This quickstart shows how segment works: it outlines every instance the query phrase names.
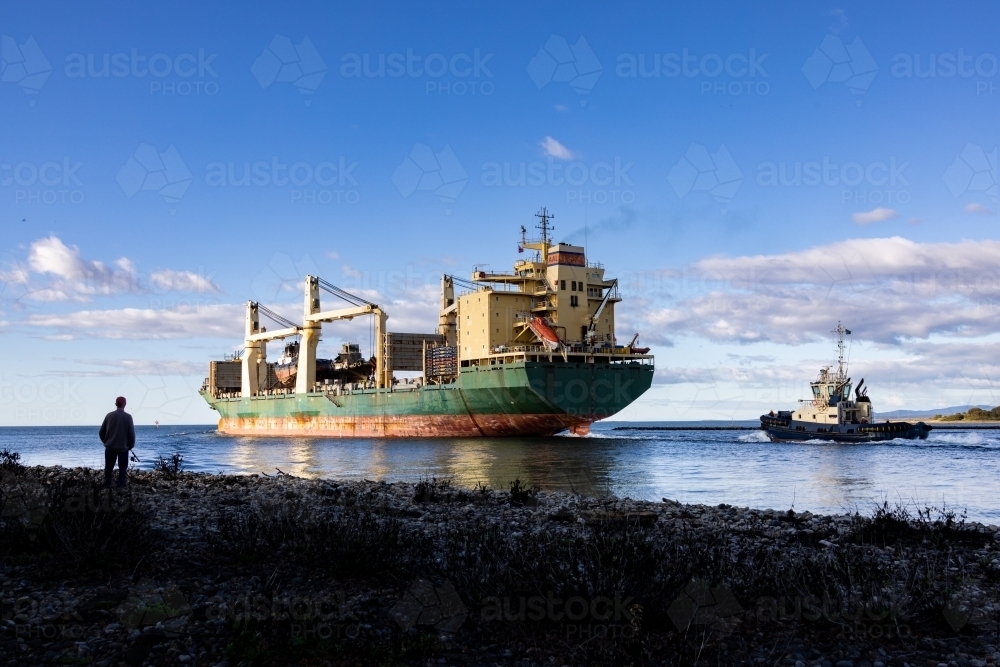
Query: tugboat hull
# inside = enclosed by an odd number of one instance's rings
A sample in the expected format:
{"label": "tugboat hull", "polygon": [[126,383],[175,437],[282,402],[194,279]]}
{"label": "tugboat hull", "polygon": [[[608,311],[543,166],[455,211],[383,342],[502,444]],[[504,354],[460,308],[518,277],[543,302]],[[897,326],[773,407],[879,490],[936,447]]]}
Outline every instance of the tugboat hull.
{"label": "tugboat hull", "polygon": [[897,439],[926,439],[932,427],[922,422],[914,424],[906,422],[891,422],[872,424],[851,424],[822,426],[813,422],[803,422],[772,417],[766,415],[761,417],[761,428],[771,440],[776,442],[822,440],[834,442],[855,443],[876,442]]}

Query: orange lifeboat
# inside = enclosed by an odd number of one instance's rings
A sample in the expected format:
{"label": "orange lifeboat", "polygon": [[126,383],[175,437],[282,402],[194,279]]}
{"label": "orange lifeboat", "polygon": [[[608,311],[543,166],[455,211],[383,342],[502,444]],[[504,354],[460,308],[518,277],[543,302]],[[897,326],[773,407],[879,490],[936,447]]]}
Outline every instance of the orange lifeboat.
{"label": "orange lifeboat", "polygon": [[536,317],[531,320],[528,326],[540,341],[549,348],[554,351],[560,347],[561,343],[555,331],[541,318]]}

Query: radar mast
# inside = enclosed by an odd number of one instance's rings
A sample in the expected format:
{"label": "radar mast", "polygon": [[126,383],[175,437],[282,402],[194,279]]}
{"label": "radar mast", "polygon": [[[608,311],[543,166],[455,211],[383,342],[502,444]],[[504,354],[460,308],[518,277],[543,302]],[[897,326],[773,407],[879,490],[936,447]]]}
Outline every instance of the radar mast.
{"label": "radar mast", "polygon": [[832,332],[838,334],[838,362],[837,381],[843,381],[846,377],[846,370],[844,360],[844,337],[845,333],[850,334],[849,330],[845,329],[840,321],[838,321],[838,327]]}

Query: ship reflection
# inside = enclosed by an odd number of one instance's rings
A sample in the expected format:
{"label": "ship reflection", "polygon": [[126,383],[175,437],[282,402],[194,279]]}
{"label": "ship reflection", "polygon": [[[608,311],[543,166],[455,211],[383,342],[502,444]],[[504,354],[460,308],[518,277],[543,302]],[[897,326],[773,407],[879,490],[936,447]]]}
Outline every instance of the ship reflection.
{"label": "ship reflection", "polygon": [[491,439],[407,439],[403,440],[272,438],[237,437],[229,450],[225,462],[231,471],[247,474],[260,473],[275,474],[278,470],[298,477],[386,481],[412,481],[435,478],[451,480],[457,487],[472,488],[480,485],[495,489],[507,489],[515,478],[530,486],[536,485],[547,490],[594,494],[618,492],[613,476],[616,465],[613,449],[599,439],[566,437]]}

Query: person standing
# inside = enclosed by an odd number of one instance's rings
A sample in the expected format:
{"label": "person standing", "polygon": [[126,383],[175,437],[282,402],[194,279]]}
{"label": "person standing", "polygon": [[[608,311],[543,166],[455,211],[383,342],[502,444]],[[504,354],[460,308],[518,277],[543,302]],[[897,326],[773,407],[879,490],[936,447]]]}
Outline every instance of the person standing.
{"label": "person standing", "polygon": [[111,488],[111,482],[114,465],[117,459],[119,471],[117,483],[117,488],[121,489],[126,487],[128,461],[129,453],[135,445],[135,433],[133,420],[130,414],[125,412],[126,399],[120,396],[115,400],[116,410],[107,414],[100,429],[99,436],[105,447],[105,467],[104,488]]}

